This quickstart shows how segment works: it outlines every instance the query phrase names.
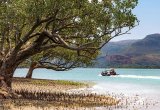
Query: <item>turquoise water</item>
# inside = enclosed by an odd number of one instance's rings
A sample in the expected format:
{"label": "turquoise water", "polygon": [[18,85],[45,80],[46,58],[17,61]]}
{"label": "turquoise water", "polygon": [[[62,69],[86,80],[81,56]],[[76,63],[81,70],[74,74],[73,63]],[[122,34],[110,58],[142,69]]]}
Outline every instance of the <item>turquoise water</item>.
{"label": "turquoise water", "polygon": [[[70,80],[87,81],[103,82],[107,82],[124,83],[130,83],[139,84],[159,86],[160,82],[160,69],[116,69],[116,72],[121,75],[115,76],[110,76],[112,77],[104,76],[100,76],[100,73],[105,70],[104,69],[94,68],[79,68],[75,69],[67,71],[56,71],[44,69],[38,69],[34,70],[33,74],[33,78],[48,79],[55,79]],[[14,76],[19,77],[25,77],[26,73],[27,73],[28,69],[17,69]]]}
{"label": "turquoise water", "polygon": [[[100,73],[105,70],[104,69],[94,68],[79,68],[71,70],[67,71],[65,71],[59,72],[61,71],[56,71],[44,69],[38,69],[34,70],[33,74],[33,78],[48,79],[64,80],[89,81],[97,82],[98,87],[105,88],[109,91],[117,92],[117,89],[119,93],[120,92],[144,93],[148,92],[152,94],[158,94],[160,95],[158,91],[160,91],[160,69],[115,69],[118,74],[121,74],[117,76],[101,76]],[[14,76],[17,77],[25,77],[26,73],[27,73],[28,69],[17,69]]]}

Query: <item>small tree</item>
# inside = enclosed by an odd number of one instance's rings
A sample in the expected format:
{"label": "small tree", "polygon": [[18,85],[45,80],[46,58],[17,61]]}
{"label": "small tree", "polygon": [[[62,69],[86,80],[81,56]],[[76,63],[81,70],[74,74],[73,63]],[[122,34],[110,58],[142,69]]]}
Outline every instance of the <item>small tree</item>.
{"label": "small tree", "polygon": [[34,56],[29,59],[28,59],[22,64],[29,67],[28,74],[27,72],[26,78],[32,78],[33,70],[39,68],[51,69],[57,71],[65,71],[74,68],[78,67],[82,67],[91,66],[93,63],[93,59],[95,59],[98,53],[98,51],[94,52],[94,53],[90,51],[84,52],[82,51],[78,53],[75,51],[74,51],[67,49],[60,48],[56,49],[51,49],[44,53],[44,52],[38,54]]}
{"label": "small tree", "polygon": [[73,51],[82,52],[97,51],[111,39],[115,37],[120,35],[125,34],[137,24],[137,20],[134,14],[132,14],[132,10],[137,4],[137,0],[102,0],[101,2],[97,0],[29,0],[4,0],[0,2],[0,87],[9,94],[5,96],[2,97],[14,97],[13,92],[11,86],[12,79],[14,72],[20,63],[33,56],[39,53],[48,51],[50,49],[54,49],[63,48],[63,50],[68,49]]}

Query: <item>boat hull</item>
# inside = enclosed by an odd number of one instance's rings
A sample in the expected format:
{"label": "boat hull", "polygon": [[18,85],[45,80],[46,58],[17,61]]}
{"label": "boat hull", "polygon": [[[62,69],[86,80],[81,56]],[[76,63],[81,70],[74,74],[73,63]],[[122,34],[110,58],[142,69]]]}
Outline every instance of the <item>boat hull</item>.
{"label": "boat hull", "polygon": [[101,75],[104,76],[115,76],[120,74],[115,74],[111,75],[113,74],[107,74],[109,73],[102,72]]}

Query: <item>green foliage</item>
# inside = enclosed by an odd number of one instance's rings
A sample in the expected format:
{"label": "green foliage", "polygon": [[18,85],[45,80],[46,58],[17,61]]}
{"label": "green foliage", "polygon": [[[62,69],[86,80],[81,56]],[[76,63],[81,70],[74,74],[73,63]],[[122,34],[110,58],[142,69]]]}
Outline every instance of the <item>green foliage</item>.
{"label": "green foliage", "polygon": [[[102,0],[101,2],[96,0],[58,0],[5,0],[0,3],[0,40],[2,49],[0,50],[5,50],[6,55],[13,52],[12,49],[18,49],[15,58],[16,62],[21,62],[29,58],[30,60],[35,61],[43,60],[47,61],[51,61],[59,59],[63,62],[71,63],[77,61],[76,66],[85,65],[90,65],[92,60],[100,53],[97,50],[101,48],[101,45],[105,44],[111,39],[117,36],[124,34],[134,27],[138,20],[134,14],[132,14],[132,11],[138,3],[137,0]],[[45,33],[44,32],[48,34],[42,35]],[[40,37],[43,35],[41,39]],[[43,48],[48,47],[49,48]]]}

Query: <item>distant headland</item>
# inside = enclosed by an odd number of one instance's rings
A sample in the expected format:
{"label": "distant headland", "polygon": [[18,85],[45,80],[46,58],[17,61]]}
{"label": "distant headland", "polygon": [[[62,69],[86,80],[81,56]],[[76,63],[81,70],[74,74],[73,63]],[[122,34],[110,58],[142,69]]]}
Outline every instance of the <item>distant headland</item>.
{"label": "distant headland", "polygon": [[111,42],[106,45],[101,49],[101,53],[96,60],[97,62],[95,66],[96,67],[111,67],[130,68],[160,68],[160,34],[149,34],[151,35],[147,35],[144,39],[132,40],[126,40],[114,42]]}

